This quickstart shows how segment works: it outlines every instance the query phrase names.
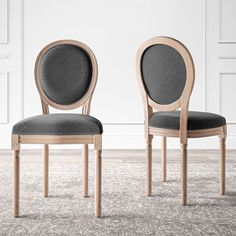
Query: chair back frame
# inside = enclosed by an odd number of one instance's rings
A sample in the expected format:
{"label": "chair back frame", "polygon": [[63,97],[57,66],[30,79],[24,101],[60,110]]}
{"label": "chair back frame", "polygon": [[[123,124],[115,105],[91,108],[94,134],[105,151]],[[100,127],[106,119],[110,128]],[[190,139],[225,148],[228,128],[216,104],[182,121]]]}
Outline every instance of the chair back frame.
{"label": "chair back frame", "polygon": [[[146,139],[149,135],[149,117],[153,114],[153,109],[161,111],[173,111],[181,107],[180,118],[180,142],[186,145],[187,141],[187,129],[188,111],[190,95],[191,95],[194,84],[195,78],[195,72],[194,63],[191,55],[187,48],[180,42],[175,39],[168,37],[163,36],[159,37],[155,37],[148,40],[141,45],[138,51],[136,59],[136,67],[137,77],[144,105],[145,125],[145,129]],[[182,57],[185,64],[186,70],[186,82],[182,93],[179,99],[170,104],[159,104],[151,99],[146,90],[143,79],[141,69],[142,57],[146,49],[152,46],[158,44],[167,45],[177,50]]]}
{"label": "chair back frame", "polygon": [[[83,106],[82,111],[83,114],[89,114],[90,112],[90,105],[93,93],[96,85],[98,74],[98,67],[96,58],[93,52],[88,46],[81,42],[73,40],[63,39],[65,40],[61,40],[53,42],[45,46],[40,52],[37,57],[35,64],[34,72],[35,80],[36,85],[41,99],[43,114],[45,114],[49,113],[49,106],[53,107],[60,110],[70,110]],[[43,57],[47,51],[54,47],[60,45],[64,45],[62,44],[67,44],[71,45],[76,46],[82,49],[87,53],[90,58],[92,67],[92,75],[91,82],[88,88],[88,89],[81,99],[72,104],[65,105],[59,104],[53,101],[47,96],[43,90],[40,80],[40,64]]]}

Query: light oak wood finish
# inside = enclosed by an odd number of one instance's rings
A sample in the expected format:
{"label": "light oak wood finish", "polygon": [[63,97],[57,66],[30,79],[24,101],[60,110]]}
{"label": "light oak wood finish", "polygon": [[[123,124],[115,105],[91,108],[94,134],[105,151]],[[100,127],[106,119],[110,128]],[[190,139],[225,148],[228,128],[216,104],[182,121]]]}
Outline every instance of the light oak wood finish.
{"label": "light oak wood finish", "polygon": [[14,177],[13,181],[14,185],[13,192],[14,190],[13,199],[13,213],[14,217],[18,217],[19,215],[19,203],[20,189],[19,185],[20,179],[20,161],[19,150],[15,150],[13,151],[14,155],[14,164],[13,162],[14,170]]}
{"label": "light oak wood finish", "polygon": [[60,136],[54,135],[19,135],[18,137],[20,144],[94,144],[94,135],[58,135]]}
{"label": "light oak wood finish", "polygon": [[44,197],[48,197],[48,190],[49,174],[49,147],[47,143],[46,146],[45,144],[43,150],[44,166]]}
{"label": "light oak wood finish", "polygon": [[102,177],[102,163],[101,154],[101,150],[97,150],[95,151],[96,161],[96,168],[95,189],[95,213],[97,217],[100,217],[101,215],[101,195]]}
{"label": "light oak wood finish", "polygon": [[225,167],[226,151],[225,138],[220,138],[220,156],[221,154],[220,163],[220,191],[221,195],[224,195],[225,193]]}
{"label": "light oak wood finish", "polygon": [[[207,129],[195,130],[194,131],[190,130],[187,131],[187,138],[200,138],[214,136],[221,136],[219,137],[226,135],[225,133],[226,131],[226,126],[223,126],[223,127]],[[179,132],[181,131],[177,130],[165,129],[160,128],[150,127],[149,130],[150,134],[155,135],[166,137],[174,137],[178,138],[180,134]]]}
{"label": "light oak wood finish", "polygon": [[151,196],[152,188],[152,136],[149,136],[149,138],[147,140],[146,146],[147,145],[146,149],[147,153],[146,155],[147,161],[146,159],[147,167],[147,172],[146,170],[147,176],[147,196]]}
{"label": "light oak wood finish", "polygon": [[186,205],[187,203],[187,144],[182,144],[181,147],[181,201],[183,205]]}
{"label": "light oak wood finish", "polygon": [[[82,106],[82,114],[90,115],[90,108],[92,96],[96,85],[98,72],[97,61],[95,55],[89,47],[80,42],[72,40],[59,40],[48,45],[41,50],[36,60],[34,73],[36,85],[40,96],[43,114],[49,114],[49,106],[62,110],[71,110]],[[58,45],[62,45],[63,44],[69,44],[77,46],[83,49],[87,53],[91,60],[92,68],[92,78],[88,89],[84,96],[78,101],[72,104],[66,105],[58,104],[53,101],[44,93],[40,80],[40,63],[45,53],[52,48]],[[94,144],[94,148],[96,155],[96,164],[97,164],[95,176],[96,176],[95,208],[95,215],[100,218],[101,214],[101,161],[102,139],[102,135],[98,134],[94,135],[12,135],[12,150],[14,150],[14,204],[13,202],[14,217],[19,217],[19,153],[21,144],[44,144],[44,150],[43,154],[44,160],[44,197],[48,196],[48,163],[49,155],[48,151],[49,145],[58,144],[84,144],[84,149],[83,153],[84,155],[84,180],[83,193],[84,197],[88,197],[88,144]]]}
{"label": "light oak wood finish", "polygon": [[[180,139],[182,153],[181,162],[181,176],[182,188],[181,199],[183,205],[187,205],[187,148],[188,138],[197,138],[213,136],[219,136],[224,141],[227,135],[226,126],[216,128],[195,130],[187,130],[188,118],[189,100],[193,89],[195,78],[195,73],[194,64],[191,55],[186,47],[181,43],[175,39],[168,37],[155,37],[144,42],[139,49],[136,58],[136,67],[137,77],[144,106],[144,117],[145,119],[144,124],[146,141],[148,144],[150,135],[163,136],[162,151],[162,168],[163,172],[162,179],[165,180],[166,176],[166,137],[175,137]],[[162,44],[167,45],[177,50],[182,57],[186,68],[186,82],[181,97],[177,100],[170,104],[158,104],[150,98],[143,81],[141,67],[142,57],[145,50],[151,46],[158,44]],[[179,109],[180,108],[180,130],[167,129],[152,127],[149,124],[149,119],[155,110],[162,111],[173,111]],[[221,193],[224,193],[225,189],[225,142],[221,141],[221,172],[220,177]],[[151,169],[150,158],[151,154],[150,145],[147,144],[147,185],[148,195],[151,195]]]}
{"label": "light oak wood finish", "polygon": [[88,144],[84,144],[86,145],[83,145],[83,160],[84,158],[83,162],[84,160],[83,169],[83,182],[84,180],[83,189],[83,195],[84,197],[88,197]]}
{"label": "light oak wood finish", "polygon": [[162,140],[161,156],[162,158],[162,181],[165,182],[166,180],[166,150],[167,152],[166,147],[166,137],[163,137]]}

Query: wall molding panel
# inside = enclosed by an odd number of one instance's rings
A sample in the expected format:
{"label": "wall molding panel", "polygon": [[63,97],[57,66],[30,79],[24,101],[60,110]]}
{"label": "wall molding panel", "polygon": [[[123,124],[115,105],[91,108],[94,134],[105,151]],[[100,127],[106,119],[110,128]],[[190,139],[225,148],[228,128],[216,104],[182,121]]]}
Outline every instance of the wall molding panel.
{"label": "wall molding panel", "polygon": [[[235,12],[236,2],[235,0],[219,0],[219,38],[218,43],[221,44],[236,44],[236,39],[235,24],[232,24],[232,22],[235,22],[236,18]],[[230,26],[230,32],[235,32],[235,34],[234,36],[226,37],[223,36],[224,33],[223,32],[227,29],[225,28],[229,28]],[[230,5],[228,9],[229,10],[234,11],[234,14],[225,14],[223,13],[224,8],[227,8],[226,4],[228,4]],[[228,21],[226,23],[226,26],[224,26],[224,21]],[[231,19],[225,19],[230,17],[230,15],[231,15]],[[231,5],[234,4],[233,6]],[[225,16],[227,15],[227,17]]]}
{"label": "wall molding panel", "polygon": [[0,56],[0,60],[7,60],[10,56],[11,55],[7,54],[1,53]]}
{"label": "wall molding panel", "polygon": [[9,23],[8,18],[9,14],[8,9],[8,0],[0,0],[0,44],[7,44],[9,39],[8,33]]}
{"label": "wall molding panel", "polygon": [[25,33],[24,28],[25,30],[25,24],[24,19],[25,19],[24,15],[25,11],[25,0],[21,0],[21,119],[23,119],[25,118],[24,109],[24,103],[25,99],[24,86],[25,80],[24,82],[25,72]]}
{"label": "wall molding panel", "polygon": [[[234,117],[235,115],[235,119],[229,118],[227,120],[227,124],[236,124],[236,108],[235,106],[232,106],[234,100],[235,102],[236,100],[236,95],[235,91],[231,91],[236,89],[235,88],[233,85],[236,83],[236,72],[223,72],[219,73],[219,113],[224,116],[228,117],[232,116],[232,112]],[[228,91],[225,93],[223,89],[224,87],[224,83],[225,85],[227,80],[228,81],[232,82],[232,85],[225,89]],[[223,99],[227,99],[227,101],[223,103]],[[225,113],[224,110],[227,110]],[[234,98],[232,97],[235,96]]]}
{"label": "wall molding panel", "polygon": [[207,34],[206,19],[206,11],[207,13],[206,6],[206,0],[203,0],[202,3],[202,7],[203,17],[202,22],[203,22],[202,26],[203,38],[202,36],[203,46],[203,56],[202,60],[203,74],[202,73],[203,81],[203,111],[206,111],[206,79],[206,38]]}
{"label": "wall molding panel", "polygon": [[0,105],[1,109],[0,116],[0,124],[8,124],[9,122],[9,76],[9,72],[0,72],[0,86],[1,90],[0,97]]}
{"label": "wall molding panel", "polygon": [[13,124],[20,120],[21,116],[22,96],[21,84],[22,76],[21,72],[23,63],[21,51],[22,49],[21,44],[22,24],[21,20],[22,12],[22,0],[0,0],[0,105],[1,109],[0,116],[0,134],[1,138],[0,147],[3,148],[10,148],[10,137],[12,129]]}
{"label": "wall molding panel", "polygon": [[223,60],[230,59],[234,59],[232,60],[236,59],[236,56],[230,55],[221,55],[217,57],[219,58],[217,59],[225,59]]}

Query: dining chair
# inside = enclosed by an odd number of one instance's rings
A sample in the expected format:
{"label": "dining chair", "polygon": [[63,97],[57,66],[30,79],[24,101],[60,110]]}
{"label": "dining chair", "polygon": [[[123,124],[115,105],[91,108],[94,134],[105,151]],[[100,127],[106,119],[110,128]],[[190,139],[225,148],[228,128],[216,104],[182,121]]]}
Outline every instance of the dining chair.
{"label": "dining chair", "polygon": [[195,79],[195,73],[194,64],[190,53],[186,47],[180,42],[175,39],[168,37],[155,37],[144,42],[138,50],[136,61],[138,82],[140,87],[144,106],[146,150],[147,166],[147,195],[150,196],[152,191],[152,140],[154,135],[162,136],[162,149],[161,153],[162,159],[162,181],[166,181],[166,143],[167,137],[175,137],[180,139],[181,149],[181,201],[183,205],[187,205],[187,150],[188,138],[199,138],[213,136],[219,136],[221,153],[220,164],[220,193],[225,194],[225,142],[227,134],[226,131],[226,122],[225,118],[219,115],[207,112],[189,111],[189,102]]}
{"label": "dining chair", "polygon": [[[36,60],[34,73],[36,85],[40,96],[42,107],[43,115],[40,115],[24,119],[15,124],[12,131],[12,149],[14,152],[14,184],[13,211],[14,217],[19,217],[19,202],[20,188],[19,183],[20,171],[19,167],[20,163],[20,148],[21,144],[44,144],[43,152],[44,162],[44,196],[48,197],[49,157],[49,144],[83,144],[83,196],[88,197],[88,144],[94,144],[96,164],[95,177],[95,183],[96,187],[95,194],[95,216],[101,217],[101,174],[102,162],[101,160],[103,127],[100,121],[90,115],[90,104],[97,80],[98,69],[95,55],[89,47],[80,42],[72,40],[60,40],[49,44],[41,50]],[[49,106],[59,110],[70,110],[81,107],[82,109],[82,114],[72,113],[55,113],[49,114]]]}

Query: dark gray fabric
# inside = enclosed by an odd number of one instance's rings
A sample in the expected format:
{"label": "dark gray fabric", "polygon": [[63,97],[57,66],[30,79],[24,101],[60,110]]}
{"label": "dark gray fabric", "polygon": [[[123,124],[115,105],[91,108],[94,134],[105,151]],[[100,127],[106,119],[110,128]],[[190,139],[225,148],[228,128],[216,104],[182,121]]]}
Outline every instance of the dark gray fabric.
{"label": "dark gray fabric", "polygon": [[[189,111],[188,118],[188,130],[206,129],[220,127],[226,125],[226,121],[225,118],[219,115],[211,113],[205,112],[201,112]],[[149,125],[152,127],[171,129],[179,130],[180,128],[180,111],[173,111],[169,112],[156,112],[150,117],[149,121]]]}
{"label": "dark gray fabric", "polygon": [[90,58],[85,51],[77,46],[64,44],[56,46],[47,51],[43,57],[40,64],[40,79],[42,86],[43,90],[48,97],[56,103],[66,105],[74,103],[81,99],[88,89],[91,82],[92,74],[92,66]]}
{"label": "dark gray fabric", "polygon": [[141,65],[142,78],[148,94],[150,98],[159,104],[169,104],[179,99],[183,91],[185,85],[186,79],[186,69],[185,64],[182,57],[177,50],[171,47],[166,45],[158,44],[159,45],[154,45],[146,49],[142,56]]}
{"label": "dark gray fabric", "polygon": [[61,114],[48,114],[36,116],[22,120],[14,125],[12,133],[20,135],[87,135],[102,134],[103,130],[102,125],[100,121],[93,117],[88,115],[74,114],[68,114],[65,113]]}

